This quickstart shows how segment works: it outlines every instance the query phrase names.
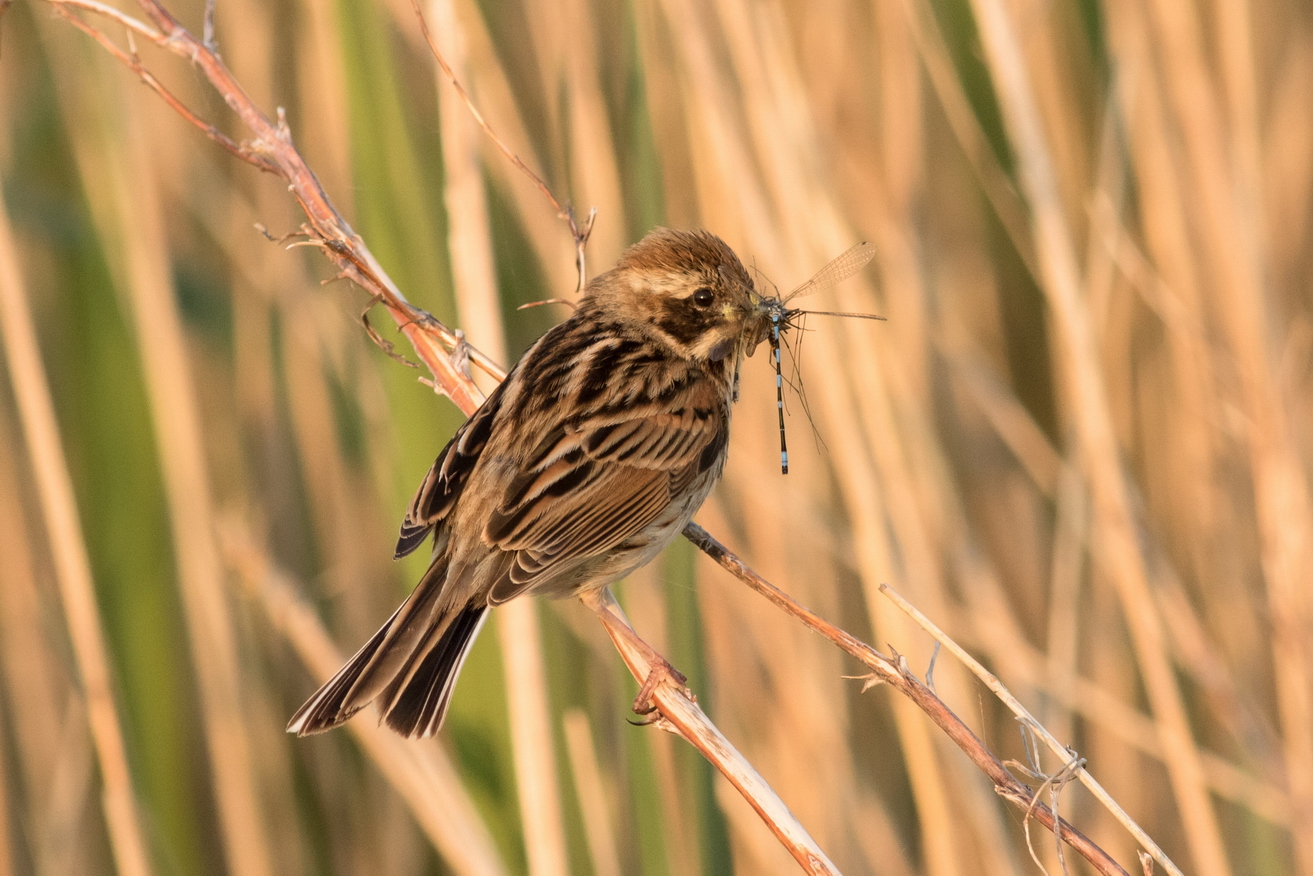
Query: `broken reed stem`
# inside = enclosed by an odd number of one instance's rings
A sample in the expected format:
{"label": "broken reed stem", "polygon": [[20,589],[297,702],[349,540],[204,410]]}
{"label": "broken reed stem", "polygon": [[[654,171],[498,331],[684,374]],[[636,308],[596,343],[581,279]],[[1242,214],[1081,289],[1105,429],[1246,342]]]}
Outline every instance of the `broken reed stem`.
{"label": "broken reed stem", "polygon": [[[305,235],[350,279],[371,295],[370,304],[382,303],[434,378],[433,385],[468,415],[477,408],[482,395],[450,353],[455,349],[494,378],[504,378],[504,371],[435,318],[410,304],[337,210],[294,144],[280,108],[276,123],[256,107],[207,40],[198,40],[155,0],[137,0],[153,27],[93,0],[48,0],[60,15],[91,36],[193,126],[234,156],[284,179],[306,215]],[[691,522],[683,533],[691,542],[781,609],[821,634],[872,669],[872,680],[889,684],[922,709],[994,782],[997,792],[1053,831],[1105,876],[1127,876],[1126,871],[1089,839],[1042,804],[929,688],[914,676],[902,658],[889,658],[808,610],[766,581],[697,524]],[[838,872],[770,787],[710,721],[682,687],[665,678],[651,694],[660,714],[657,724],[687,740],[739,790],[804,869],[817,874]],[[239,144],[191,112],[144,68],[135,53],[125,52],[74,11],[102,15],[196,65],[255,137]],[[654,661],[662,659],[637,636],[607,589],[583,598],[598,616],[636,679],[645,680]],[[556,210],[569,221],[582,266],[582,250],[592,221],[581,230],[568,209],[563,210],[536,176],[530,173]],[[475,112],[478,119],[504,152],[508,150]],[[475,109],[452,75],[452,80],[471,111]],[[430,39],[430,46],[446,71],[446,65]],[[525,165],[511,154],[511,161],[527,173]]]}

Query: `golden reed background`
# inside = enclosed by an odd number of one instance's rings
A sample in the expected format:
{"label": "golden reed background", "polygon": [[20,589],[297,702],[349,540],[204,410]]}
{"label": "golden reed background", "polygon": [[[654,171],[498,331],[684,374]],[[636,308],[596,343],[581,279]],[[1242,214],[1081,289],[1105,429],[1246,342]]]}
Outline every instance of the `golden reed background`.
{"label": "golden reed background", "polygon": [[[797,356],[815,430],[790,396],[793,474],[778,474],[772,379],[763,356],[749,363],[727,478],[698,519],[772,580],[875,645],[895,648],[924,673],[932,647],[876,590],[890,582],[989,665],[1190,874],[1313,873],[1313,507],[1310,503],[1313,209],[1313,8],[1300,0],[1002,0],[494,2],[437,1],[429,19],[488,120],[561,197],[599,212],[588,261],[595,273],[653,224],[709,227],[784,291],[861,238],[879,245],[876,267],[809,305],[885,314],[888,324],[813,318]],[[370,344],[354,320],[363,303],[315,251],[270,245],[251,226],[294,232],[300,219],[282,187],[205,141],[90,41],[35,0],[23,0],[0,18],[0,344],[0,873],[789,874],[796,866],[703,763],[664,735],[625,723],[634,687],[592,620],[577,604],[537,604],[548,686],[506,680],[503,666],[534,662],[523,635],[490,628],[475,651],[440,739],[404,745],[357,718],[351,730],[299,742],[281,732],[287,716],[386,615],[423,564],[390,562],[393,534],[411,490],[459,420],[453,408]],[[560,314],[515,305],[569,293],[574,283],[569,237],[533,188],[479,135],[430,60],[405,0],[220,0],[216,33],[222,54],[262,107],[285,107],[293,136],[343,210],[407,295],[507,361]],[[845,677],[858,669],[682,545],[621,589],[634,622],[687,672],[706,709],[761,770],[846,874],[1008,874],[1033,873],[1019,817],[913,707]],[[934,670],[938,691],[1004,756],[1025,759],[1021,729],[947,657]],[[232,131],[225,107],[183,63],[143,47],[142,60],[199,113]],[[1062,794],[1061,810],[1134,872],[1132,841],[1080,788]],[[555,770],[530,755],[545,727]],[[170,7],[199,32],[200,3]],[[1040,857],[1058,873],[1049,837],[1035,834]]]}

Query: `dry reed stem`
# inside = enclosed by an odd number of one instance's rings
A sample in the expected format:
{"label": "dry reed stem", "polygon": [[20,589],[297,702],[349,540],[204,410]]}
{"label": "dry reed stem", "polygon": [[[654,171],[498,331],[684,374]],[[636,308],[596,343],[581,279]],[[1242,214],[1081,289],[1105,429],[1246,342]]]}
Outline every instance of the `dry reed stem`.
{"label": "dry reed stem", "polygon": [[[415,744],[380,726],[354,720],[347,726],[370,759],[406,802],[418,824],[453,871],[461,876],[504,876],[508,872],[476,807],[461,782],[458,771],[443,747]],[[327,677],[345,661],[313,609],[300,594],[305,590],[275,565],[237,517],[231,515],[220,524],[219,537],[227,565],[235,570],[238,580],[255,601],[259,603],[275,629],[290,643],[309,670],[317,676]]]}
{"label": "dry reed stem", "polygon": [[[53,576],[36,564],[38,536],[26,518],[20,472],[26,472],[24,446],[7,394],[0,404],[0,442],[14,450],[0,459],[0,557],[5,557],[0,594],[0,645],[4,675],[4,702],[22,705],[4,714],[4,750],[16,753],[12,766],[4,766],[7,789],[26,788],[8,808],[22,814],[20,839],[26,839],[38,873],[87,873],[100,851],[62,840],[69,836],[103,832],[94,822],[104,814],[94,801],[98,789],[93,787],[94,761],[76,670],[67,669],[66,636],[52,636],[44,619],[45,590]],[[12,855],[0,861],[0,868],[15,861]]]}
{"label": "dry reed stem", "polygon": [[542,637],[536,601],[519,599],[513,606],[513,611],[499,611],[497,621],[498,638],[504,655],[509,721],[517,794],[531,876],[566,876],[570,871],[566,850],[561,801],[547,692],[546,674],[542,654]]}
{"label": "dry reed stem", "polygon": [[[978,678],[1020,719],[1025,730],[1037,737],[1065,764],[1077,756],[1049,732],[1011,693],[998,679],[920,611],[888,585],[881,585],[881,592],[954,655]],[[1122,808],[1085,768],[1075,770],[1074,775],[1153,857],[1175,876],[1184,876],[1181,872],[1152,839]]]}
{"label": "dry reed stem", "polygon": [[[0,876],[13,876],[14,851],[10,827],[13,810],[10,791],[11,786],[5,759],[0,758]],[[0,722],[0,744],[8,748],[3,728],[4,724]],[[0,720],[5,717],[3,711],[0,711]]]}
{"label": "dry reed stem", "polygon": [[6,362],[34,475],[57,580],[103,786],[102,804],[116,868],[124,876],[148,876],[152,872],[142,829],[114,693],[110,665],[87,551],[77,510],[77,504],[30,311],[7,212],[0,210],[0,330],[3,334]]}
{"label": "dry reed stem", "polygon": [[623,876],[618,852],[614,826],[611,815],[613,806],[605,787],[587,716],[579,709],[570,709],[563,714],[562,721],[573,783],[579,798],[579,804],[592,867],[595,876]]}
{"label": "dry reed stem", "polygon": [[1260,558],[1272,619],[1272,660],[1295,823],[1292,831],[1299,868],[1313,872],[1313,686],[1308,639],[1313,629],[1313,599],[1309,597],[1308,572],[1313,559],[1313,503],[1273,361],[1271,284],[1263,216],[1258,122],[1248,10],[1238,3],[1218,2],[1220,71],[1225,102],[1214,101],[1212,91],[1199,86],[1213,78],[1205,52],[1205,27],[1195,9],[1157,1],[1146,5],[1152,28],[1174,61],[1162,68],[1166,95],[1179,132],[1186,165],[1179,172],[1194,194],[1198,208],[1188,220],[1201,239],[1199,250],[1215,281],[1213,292],[1224,316],[1221,321],[1238,369],[1248,426],[1247,443],[1260,541]]}
{"label": "dry reed stem", "polygon": [[82,137],[75,143],[82,173],[122,184],[131,179],[135,190],[106,191],[113,205],[97,204],[103,239],[114,241],[123,258],[119,280],[128,296],[161,464],[192,667],[197,675],[202,722],[226,862],[237,872],[259,876],[274,873],[262,817],[254,763],[245,723],[236,633],[213,534],[213,510],[200,414],[181,317],[172,285],[163,220],[141,118],[128,107],[128,151],[121,166],[99,164],[93,156],[98,145]]}
{"label": "dry reed stem", "polygon": [[[444,37],[445,53],[440,51],[424,20],[418,0],[413,1],[422,31],[444,74],[452,83],[470,111],[446,104],[440,107],[445,203],[449,220],[448,244],[459,320],[465,332],[479,339],[492,360],[506,361],[486,199],[478,154],[480,133],[472,121],[496,139],[459,83],[465,74],[464,34],[449,0],[431,0],[430,5]],[[534,876],[565,876],[569,871],[557,768],[548,700],[547,675],[543,659],[541,627],[535,602],[519,599],[499,613],[497,628],[507,678],[515,681],[506,685],[517,793],[530,874]],[[583,267],[582,248],[577,263]],[[543,192],[547,187],[534,177]]]}
{"label": "dry reed stem", "polygon": [[1060,349],[1062,377],[1068,382],[1072,421],[1079,434],[1082,461],[1087,465],[1094,507],[1095,555],[1117,588],[1154,713],[1158,720],[1168,769],[1195,865],[1203,876],[1228,876],[1229,866],[1184,705],[1166,650],[1165,636],[1151,593],[1112,423],[1095,340],[1081,294],[1082,282],[1030,76],[1018,44],[1010,13],[999,0],[973,0],[974,8],[1018,162],[1023,187],[1032,208],[1043,290],[1050,305]]}
{"label": "dry reed stem", "polygon": [[[698,801],[692,799],[690,783],[683,780],[688,774],[680,770],[676,740],[666,733],[648,733],[645,737],[657,798],[664,857],[667,869],[682,876],[702,876],[703,869],[698,852],[700,834]],[[644,639],[656,652],[663,653],[669,651],[671,640],[670,612],[674,609],[661,585],[668,582],[663,565],[659,560],[633,572],[623,580],[628,611],[643,619]],[[801,821],[803,817],[796,800],[791,808]],[[755,762],[763,773],[770,769]],[[786,779],[776,778],[778,784]],[[825,845],[818,837],[818,844]]]}
{"label": "dry reed stem", "polygon": [[[708,719],[686,689],[666,674],[651,692],[651,701],[656,706],[657,726],[678,734],[694,745],[742,795],[806,872],[816,874],[838,874],[838,870],[806,832],[771,788]],[[637,636],[608,587],[581,595],[581,599],[599,618],[620,655],[636,679],[646,680],[654,670],[660,671],[661,657]],[[690,524],[684,535],[689,538],[697,524]]]}
{"label": "dry reed stem", "polygon": [[928,0],[901,0],[904,14],[931,83],[942,108],[985,194],[1018,254],[1033,276],[1039,277],[1038,266],[1024,208],[1012,183],[998,161],[964,90],[962,80],[956,72],[935,14]]}
{"label": "dry reed stem", "polygon": [[[1191,162],[1181,151],[1186,136],[1228,137],[1224,130],[1205,135],[1177,117],[1191,114],[1188,104],[1208,100],[1192,45],[1182,57],[1200,94],[1182,95],[1159,77],[1180,75],[1160,67],[1159,39],[1140,4],[1113,4],[1109,29],[1118,53],[1137,74],[1136,99],[1122,98],[1140,183],[1146,257],[1119,241],[1118,253],[1126,273],[1171,330],[1172,341],[1189,350],[1180,365],[1181,396],[1193,402],[1171,419],[1193,425],[1184,434],[1204,433],[1207,456],[1190,458],[1171,490],[1186,495],[1197,577],[1206,591],[1204,605],[1233,605],[1236,597],[1251,599],[1248,578],[1258,572],[1271,589],[1282,569],[1268,563],[1272,541],[1260,531],[1274,523],[1250,503],[1262,500],[1261,473],[1253,468],[1265,430],[1247,410],[1245,424],[1233,435],[1221,413],[1247,407],[1249,387],[1234,385],[1240,355],[1224,347],[1249,317],[1232,312],[1234,296],[1275,298],[1273,267],[1264,266],[1256,288],[1236,287],[1216,260],[1245,260],[1249,228],[1236,228],[1234,247],[1230,239],[1204,243],[1210,232],[1196,228],[1202,212]],[[1231,637],[1271,643],[1268,658],[1274,686],[1274,708],[1284,739],[1270,746],[1271,733],[1236,734],[1242,745],[1267,763],[1275,781],[1288,781],[1294,793],[1289,813],[1298,818],[1311,814],[1307,798],[1301,803],[1298,788],[1310,775],[1299,767],[1298,749],[1307,751],[1313,732],[1299,715],[1309,697],[1308,653],[1288,650],[1292,641],[1309,641],[1308,633],[1295,633],[1289,613],[1269,604],[1267,612],[1227,613]],[[1238,530],[1251,538],[1256,525],[1261,546],[1247,556],[1244,576],[1228,562],[1231,544],[1217,537]],[[1224,470],[1244,467],[1229,449],[1234,442],[1250,452],[1251,480],[1238,490],[1227,490]],[[1279,538],[1298,540],[1309,528],[1299,504],[1280,513]],[[1292,830],[1297,861],[1309,851],[1311,830],[1297,826]],[[1297,495],[1305,476],[1288,470],[1277,490]],[[1229,504],[1243,491],[1246,510],[1228,521]],[[1281,181],[1282,191],[1308,191],[1297,176]],[[1227,197],[1244,198],[1248,183],[1238,177]],[[1268,343],[1278,349],[1280,319],[1270,325]],[[1241,205],[1230,220],[1244,225],[1253,219]],[[1276,750],[1284,747],[1284,766],[1270,766]],[[1214,707],[1230,726],[1238,723],[1222,708]],[[1187,43],[1201,34],[1187,22]],[[1280,124],[1271,129],[1272,134],[1288,130],[1285,117]],[[1282,379],[1274,372],[1266,377],[1278,388]],[[1208,301],[1209,294],[1224,296],[1220,305]],[[1300,407],[1287,399],[1292,418]],[[1211,434],[1197,426],[1201,422],[1213,426]],[[1298,565],[1305,578],[1308,562]]]}

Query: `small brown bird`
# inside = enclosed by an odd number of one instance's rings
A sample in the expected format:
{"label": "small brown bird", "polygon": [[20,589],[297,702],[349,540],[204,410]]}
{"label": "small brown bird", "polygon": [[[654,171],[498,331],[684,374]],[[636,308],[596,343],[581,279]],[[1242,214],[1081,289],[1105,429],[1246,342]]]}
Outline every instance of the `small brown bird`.
{"label": "small brown bird", "polygon": [[590,281],[575,314],[539,339],[440,453],[416,494],[402,524],[395,556],[410,554],[433,532],[432,564],[413,592],[363,648],[295,714],[287,728],[300,736],[329,730],[375,700],[388,727],[406,736],[430,736],[441,726],[460,669],[489,608],[526,593],[564,597],[609,585],[652,560],[685,527],[723,472],[740,364],[770,332],[769,306],[730,247],[708,232],[656,229],[624,253],[614,269]]}

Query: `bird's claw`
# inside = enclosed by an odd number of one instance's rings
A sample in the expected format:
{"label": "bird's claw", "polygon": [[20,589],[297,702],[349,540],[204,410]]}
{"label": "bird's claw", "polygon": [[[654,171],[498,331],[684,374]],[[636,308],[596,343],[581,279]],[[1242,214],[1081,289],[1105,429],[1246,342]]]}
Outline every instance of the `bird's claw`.
{"label": "bird's claw", "polygon": [[652,663],[647,676],[634,701],[632,709],[637,715],[644,716],[642,720],[631,722],[638,726],[644,726],[654,723],[661,718],[659,707],[653,699],[653,694],[662,682],[668,680],[683,688],[686,695],[695,700],[693,693],[686,688],[687,677],[663,658]]}

